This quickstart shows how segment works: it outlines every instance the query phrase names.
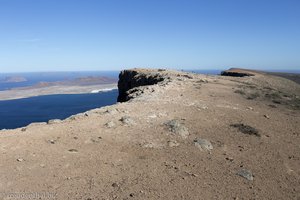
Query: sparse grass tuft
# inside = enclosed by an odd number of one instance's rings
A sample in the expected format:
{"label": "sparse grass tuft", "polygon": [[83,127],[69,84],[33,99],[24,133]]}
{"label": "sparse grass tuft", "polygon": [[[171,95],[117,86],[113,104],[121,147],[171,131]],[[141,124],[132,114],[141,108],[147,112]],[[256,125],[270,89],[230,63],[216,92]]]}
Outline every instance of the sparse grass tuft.
{"label": "sparse grass tuft", "polygon": [[251,93],[247,95],[247,99],[252,100],[256,99],[256,98],[260,97],[260,94],[257,92],[253,93]]}
{"label": "sparse grass tuft", "polygon": [[246,94],[245,91],[241,90],[235,90],[234,93],[241,94],[241,95],[245,95]]}
{"label": "sparse grass tuft", "polygon": [[236,124],[232,124],[229,126],[236,128],[241,132],[245,134],[252,135],[254,135],[258,137],[262,136],[260,135],[258,130],[255,128],[248,125],[246,125],[242,123],[238,123]]}

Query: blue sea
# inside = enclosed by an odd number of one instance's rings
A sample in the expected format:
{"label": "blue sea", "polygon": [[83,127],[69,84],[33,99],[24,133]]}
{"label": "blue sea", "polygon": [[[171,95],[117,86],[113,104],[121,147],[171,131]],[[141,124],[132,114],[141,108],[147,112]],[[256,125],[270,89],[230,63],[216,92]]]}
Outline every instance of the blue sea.
{"label": "blue sea", "polygon": [[46,122],[51,119],[64,119],[72,115],[84,112],[88,110],[105,106],[115,104],[117,99],[118,94],[118,90],[113,90],[111,91],[93,94],[69,94],[53,95],[49,95],[34,97],[12,100],[8,100],[0,101],[0,129],[11,129],[25,126],[33,122]]}
{"label": "blue sea", "polygon": [[[119,92],[116,90],[92,94],[71,94],[49,95],[34,97],[12,100],[0,100],[0,129],[9,129],[22,127],[34,122],[46,122],[51,119],[64,119],[72,115],[84,112],[95,108],[115,104],[117,99],[118,93]],[[103,76],[115,78],[118,78],[119,71],[90,71],[88,72],[45,72],[23,73],[0,73],[0,91],[7,90],[18,87],[32,86],[41,82],[51,82],[71,80],[82,77],[93,76]],[[26,78],[28,80],[24,82],[9,83],[1,82],[3,80],[7,77],[18,77],[18,76]]]}

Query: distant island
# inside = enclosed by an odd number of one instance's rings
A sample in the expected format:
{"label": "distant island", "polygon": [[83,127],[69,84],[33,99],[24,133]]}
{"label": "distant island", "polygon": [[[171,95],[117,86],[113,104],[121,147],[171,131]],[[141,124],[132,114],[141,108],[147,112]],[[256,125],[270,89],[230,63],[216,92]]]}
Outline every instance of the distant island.
{"label": "distant island", "polygon": [[28,80],[24,77],[20,76],[7,76],[9,77],[6,77],[2,80],[0,80],[0,83],[16,83],[21,82],[25,82]]}
{"label": "distant island", "polygon": [[109,77],[101,76],[88,76],[86,77],[82,77],[70,80],[50,82],[41,82],[31,86],[21,87],[15,88],[8,90],[0,91],[0,100],[18,99],[36,96],[55,94],[74,94],[91,93],[95,93],[117,89],[117,79]]}
{"label": "distant island", "polygon": [[11,90],[25,90],[30,89],[43,88],[53,86],[88,86],[95,85],[112,84],[117,82],[117,79],[109,77],[101,76],[88,76],[86,77],[81,77],[70,80],[59,81],[51,82],[40,82],[34,85],[25,87],[14,88]]}

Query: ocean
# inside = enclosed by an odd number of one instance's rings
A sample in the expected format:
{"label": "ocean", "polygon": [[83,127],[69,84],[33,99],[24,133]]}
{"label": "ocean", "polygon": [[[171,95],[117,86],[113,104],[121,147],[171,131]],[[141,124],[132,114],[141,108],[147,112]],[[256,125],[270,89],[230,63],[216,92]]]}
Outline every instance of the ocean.
{"label": "ocean", "polygon": [[92,109],[110,105],[115,104],[117,99],[118,93],[118,89],[110,91],[92,94],[71,94],[49,95],[26,98],[13,100],[8,100],[0,101],[0,129],[10,129],[22,127],[34,122],[46,122],[51,119],[64,119],[72,115],[84,112]]}

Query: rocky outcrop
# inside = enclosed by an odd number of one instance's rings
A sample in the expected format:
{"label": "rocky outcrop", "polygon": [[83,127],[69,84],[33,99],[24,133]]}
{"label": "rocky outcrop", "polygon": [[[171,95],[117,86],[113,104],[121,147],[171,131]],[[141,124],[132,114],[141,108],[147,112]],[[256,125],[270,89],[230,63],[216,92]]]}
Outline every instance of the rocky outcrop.
{"label": "rocky outcrop", "polygon": [[242,69],[237,69],[234,68],[224,71],[221,72],[221,76],[228,76],[239,77],[254,76],[254,73],[252,73],[246,70]]}
{"label": "rocky outcrop", "polygon": [[137,89],[132,89],[140,86],[153,85],[162,82],[168,78],[162,73],[158,72],[162,70],[155,70],[137,69],[133,69],[131,70],[124,70],[120,72],[119,76],[118,87],[119,91],[118,102],[123,102],[127,101],[131,98],[130,94],[136,92],[144,92]]}

